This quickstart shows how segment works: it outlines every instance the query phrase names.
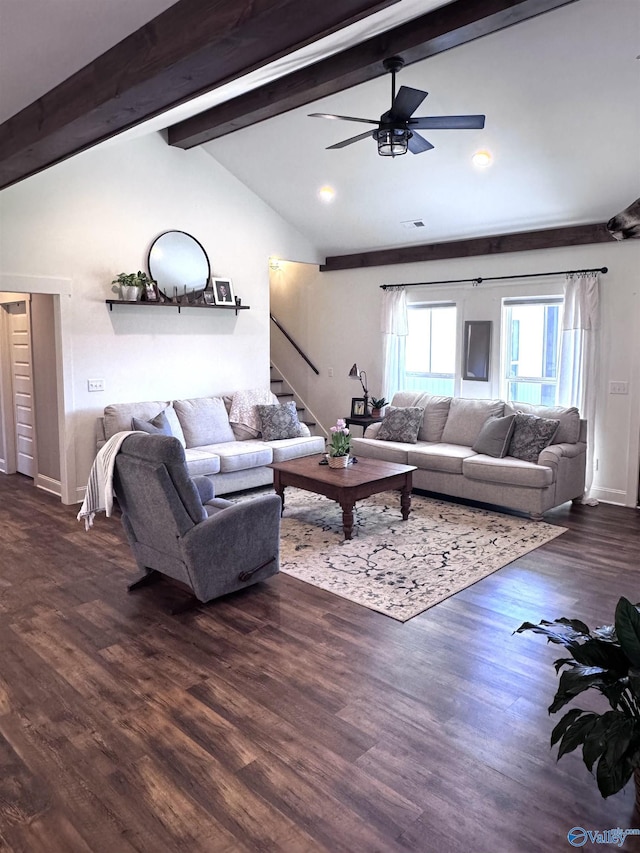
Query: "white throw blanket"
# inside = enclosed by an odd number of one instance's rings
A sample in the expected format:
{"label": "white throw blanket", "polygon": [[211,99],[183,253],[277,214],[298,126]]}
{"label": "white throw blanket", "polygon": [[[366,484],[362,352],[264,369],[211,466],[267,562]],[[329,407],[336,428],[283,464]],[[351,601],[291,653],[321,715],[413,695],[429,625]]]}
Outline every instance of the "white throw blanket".
{"label": "white throw blanket", "polygon": [[113,506],[113,475],[116,456],[123,442],[129,435],[133,434],[132,431],[123,431],[115,434],[100,448],[94,461],[90,472],[84,500],[77,517],[78,520],[84,520],[86,530],[92,527],[96,512],[105,512],[107,517],[110,517]]}
{"label": "white throw blanket", "polygon": [[235,392],[233,396],[229,414],[229,423],[241,425],[254,432],[256,436],[261,432],[262,426],[261,420],[256,409],[257,405],[274,405],[274,398],[272,392],[268,389],[260,388]]}

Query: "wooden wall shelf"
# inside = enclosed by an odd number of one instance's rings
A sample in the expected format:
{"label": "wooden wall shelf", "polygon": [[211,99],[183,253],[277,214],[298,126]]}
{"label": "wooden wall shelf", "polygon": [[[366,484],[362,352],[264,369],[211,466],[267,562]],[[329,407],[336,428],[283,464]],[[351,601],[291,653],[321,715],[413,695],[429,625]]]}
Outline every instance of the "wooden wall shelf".
{"label": "wooden wall shelf", "polygon": [[123,306],[140,306],[146,308],[177,308],[180,314],[182,309],[224,310],[235,311],[237,316],[238,311],[249,310],[251,306],[245,305],[206,305],[185,304],[169,302],[137,301],[111,300],[109,299],[104,301],[109,305],[109,310],[112,311],[114,305]]}

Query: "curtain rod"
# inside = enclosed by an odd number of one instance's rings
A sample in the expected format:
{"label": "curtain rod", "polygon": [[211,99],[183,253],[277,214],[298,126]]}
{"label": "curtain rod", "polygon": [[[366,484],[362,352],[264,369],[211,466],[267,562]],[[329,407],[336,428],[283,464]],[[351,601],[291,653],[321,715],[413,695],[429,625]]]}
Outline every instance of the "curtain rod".
{"label": "curtain rod", "polygon": [[597,272],[605,274],[609,271],[607,267],[539,273],[488,277],[481,277],[453,280],[446,280],[426,282],[420,282],[390,285],[392,284],[386,284],[380,285],[381,289],[389,289],[395,287],[410,287],[434,285],[465,283],[471,283],[476,286],[488,281],[523,279],[525,278],[590,273]]}

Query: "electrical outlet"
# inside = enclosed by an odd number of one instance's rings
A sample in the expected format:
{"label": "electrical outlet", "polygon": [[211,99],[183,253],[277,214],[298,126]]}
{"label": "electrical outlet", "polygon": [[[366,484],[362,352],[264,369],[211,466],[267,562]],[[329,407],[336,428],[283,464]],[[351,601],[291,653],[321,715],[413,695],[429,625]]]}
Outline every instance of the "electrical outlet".
{"label": "electrical outlet", "polygon": [[625,395],[628,394],[628,381],[610,381],[609,386],[609,394],[621,394]]}
{"label": "electrical outlet", "polygon": [[328,367],[328,376],[329,378],[333,378],[334,376],[334,370],[331,366],[329,369]]}
{"label": "electrical outlet", "polygon": [[89,379],[87,382],[89,392],[104,391],[105,389],[105,383],[104,379]]}

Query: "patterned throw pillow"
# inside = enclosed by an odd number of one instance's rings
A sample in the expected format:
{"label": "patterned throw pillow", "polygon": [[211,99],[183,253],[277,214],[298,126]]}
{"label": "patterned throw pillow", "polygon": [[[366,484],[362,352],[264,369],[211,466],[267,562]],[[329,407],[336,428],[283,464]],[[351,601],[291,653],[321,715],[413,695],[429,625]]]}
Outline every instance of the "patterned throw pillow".
{"label": "patterned throw pillow", "polygon": [[173,434],[165,412],[162,411],[148,422],[135,417],[132,418],[132,430],[141,431],[150,434],[155,434],[172,436]]}
{"label": "patterned throw pillow", "polygon": [[269,441],[300,437],[304,434],[298,416],[295,402],[291,401],[282,405],[257,405],[256,409],[261,419],[261,431],[263,440]]}
{"label": "patterned throw pillow", "polygon": [[383,440],[415,444],[424,414],[424,409],[417,407],[404,407],[400,408],[388,407],[376,438]]}
{"label": "patterned throw pillow", "polygon": [[548,419],[526,414],[518,413],[515,417],[515,423],[508,451],[509,456],[535,463],[541,451],[546,447],[551,444],[558,430],[560,422],[556,419]]}
{"label": "patterned throw pillow", "polygon": [[489,418],[482,427],[478,436],[472,447],[475,452],[491,456],[495,458],[503,458],[507,453],[514,428],[516,415],[512,414],[504,417],[499,417]]}

